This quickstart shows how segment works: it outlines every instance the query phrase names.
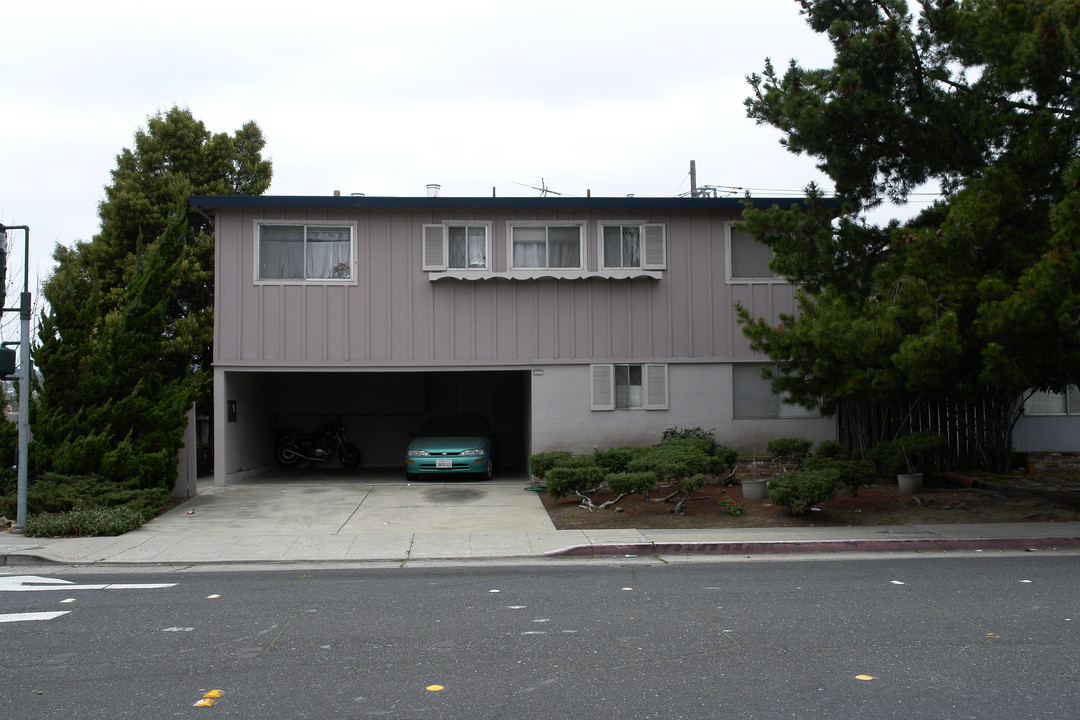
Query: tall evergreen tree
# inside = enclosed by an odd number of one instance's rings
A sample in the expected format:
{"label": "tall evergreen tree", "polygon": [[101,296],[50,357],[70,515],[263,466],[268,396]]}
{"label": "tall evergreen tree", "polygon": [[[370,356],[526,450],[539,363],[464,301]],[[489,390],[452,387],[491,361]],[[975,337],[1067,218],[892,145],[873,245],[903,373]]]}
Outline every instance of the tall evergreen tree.
{"label": "tall evergreen tree", "polygon": [[[775,387],[803,404],[833,411],[847,403],[865,402],[896,409],[898,429],[912,403],[922,398],[996,400],[1001,410],[998,447],[983,447],[988,463],[1001,463],[1017,408],[1013,400],[1031,388],[1060,391],[1080,381],[1080,122],[1080,3],[1075,0],[924,0],[916,17],[902,0],[803,0],[800,4],[812,30],[827,35],[836,53],[832,67],[806,70],[792,60],[783,76],[767,61],[763,74],[749,77],[754,94],[746,101],[750,117],[780,129],[790,152],[811,154],[834,183],[846,211],[838,221],[814,203],[803,209],[747,211],[747,227],[775,251],[774,268],[798,284],[798,313],[775,324],[741,315],[753,346],[783,364],[772,375]],[[945,197],[906,225],[869,226],[863,214],[887,198],[902,200],[927,180],[940,183]]]}
{"label": "tall evergreen tree", "polygon": [[148,119],[147,129],[136,132],[134,148],[121,151],[99,210],[101,228],[91,241],[55,249],[56,267],[41,289],[49,309],[41,316],[38,345],[33,353],[42,379],[34,422],[36,468],[71,474],[94,473],[113,481],[135,481],[140,487],[167,486],[175,477],[175,455],[189,402],[209,389],[212,338],[213,266],[213,228],[209,220],[188,207],[191,194],[261,194],[270,184],[271,164],[260,156],[265,143],[257,126],[251,122],[232,135],[211,133],[185,109],[175,108]]}

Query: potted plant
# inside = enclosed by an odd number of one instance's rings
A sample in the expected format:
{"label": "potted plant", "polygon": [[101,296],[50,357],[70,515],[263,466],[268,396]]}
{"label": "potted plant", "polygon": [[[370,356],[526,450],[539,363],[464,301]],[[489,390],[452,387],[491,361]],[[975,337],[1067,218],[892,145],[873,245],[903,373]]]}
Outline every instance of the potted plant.
{"label": "potted plant", "polygon": [[946,442],[944,438],[930,431],[920,431],[898,437],[893,440],[880,443],[870,451],[869,457],[885,474],[895,475],[901,492],[907,494],[917,492],[922,489],[924,472],[938,452],[944,447]]}

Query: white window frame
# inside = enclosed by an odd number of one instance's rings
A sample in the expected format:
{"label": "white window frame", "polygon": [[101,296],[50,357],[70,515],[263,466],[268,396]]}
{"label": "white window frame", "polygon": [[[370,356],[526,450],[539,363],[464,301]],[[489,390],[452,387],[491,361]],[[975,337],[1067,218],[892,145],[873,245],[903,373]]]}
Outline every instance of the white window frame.
{"label": "white window frame", "polygon": [[728,284],[787,284],[788,282],[785,278],[774,275],[763,277],[735,276],[734,272],[733,255],[733,237],[737,232],[741,235],[749,237],[755,242],[761,243],[747,233],[735,229],[735,222],[725,222],[726,280]]}
{"label": "white window frame", "polygon": [[[254,283],[259,285],[358,285],[357,236],[357,225],[355,221],[341,220],[298,220],[267,218],[253,219],[254,266],[253,271]],[[260,273],[262,244],[260,230],[261,226],[278,226],[303,227],[305,238],[304,267],[307,268],[307,253],[306,249],[308,228],[331,227],[348,228],[350,237],[349,244],[348,277],[310,278],[262,278]]]}
{"label": "white window frame", "polygon": [[[423,271],[438,272],[448,271],[470,273],[483,273],[491,270],[492,262],[491,221],[473,220],[445,220],[438,224],[423,224],[422,229],[422,267]],[[449,231],[450,227],[483,228],[485,232],[484,259],[484,266],[480,267],[453,268],[449,266]]]}
{"label": "white window frame", "polygon": [[[1075,385],[1069,385],[1065,393],[1057,393],[1042,391],[1034,391],[1024,400],[1024,415],[1034,417],[1059,417],[1080,415],[1080,388]],[[1053,411],[1046,409],[1050,402],[1061,403],[1064,407],[1064,411]]]}
{"label": "white window frame", "polygon": [[[636,410],[668,410],[669,384],[667,364],[651,363],[605,363],[590,365],[590,387],[591,411]],[[617,407],[616,399],[615,376],[617,366],[629,366],[640,367],[642,376],[641,407]]]}
{"label": "white window frame", "polygon": [[[547,274],[570,273],[579,273],[585,270],[585,251],[587,240],[587,233],[585,221],[573,220],[562,221],[556,220],[530,221],[507,221],[507,264],[511,271],[541,272]],[[552,267],[548,266],[538,267],[529,266],[521,267],[514,265],[514,228],[541,227],[547,228],[556,227],[575,227],[579,229],[578,250],[578,262],[577,266]],[[545,234],[545,256],[547,256],[547,240]]]}
{"label": "white window frame", "polygon": [[[630,270],[634,269],[653,270],[666,270],[666,226],[661,223],[649,223],[639,220],[605,220],[597,222],[597,241],[596,241],[598,265],[602,270]],[[638,227],[641,246],[639,252],[639,263],[635,265],[609,265],[606,258],[604,236],[606,227]]]}

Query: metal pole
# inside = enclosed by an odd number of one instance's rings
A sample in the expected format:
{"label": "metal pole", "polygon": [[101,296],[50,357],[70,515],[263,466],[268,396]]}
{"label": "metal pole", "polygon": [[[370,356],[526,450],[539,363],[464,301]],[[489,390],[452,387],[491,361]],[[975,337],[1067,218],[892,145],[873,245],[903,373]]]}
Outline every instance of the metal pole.
{"label": "metal pole", "polygon": [[28,226],[0,226],[2,230],[20,229],[24,231],[24,287],[20,299],[20,370],[18,438],[17,507],[16,525],[11,532],[21,534],[25,525],[27,513],[29,420],[30,374],[30,346],[29,342],[31,307],[31,297],[29,291],[29,234],[30,230]]}
{"label": "metal pole", "polygon": [[[28,473],[28,448],[30,431],[29,424],[29,400],[31,392],[30,374],[31,364],[29,339],[31,312],[31,297],[29,292],[25,291],[21,294],[20,313],[21,320],[20,357],[20,377],[18,439],[17,514],[16,526],[13,531],[21,533],[25,525],[27,514]],[[24,265],[24,275],[28,269],[28,265]],[[29,244],[27,239],[27,249]]]}

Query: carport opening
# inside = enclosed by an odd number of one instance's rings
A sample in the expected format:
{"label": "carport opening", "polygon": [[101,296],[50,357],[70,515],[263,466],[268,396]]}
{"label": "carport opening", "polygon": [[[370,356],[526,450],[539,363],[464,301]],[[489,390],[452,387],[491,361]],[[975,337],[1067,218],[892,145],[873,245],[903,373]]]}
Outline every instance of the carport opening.
{"label": "carport opening", "polygon": [[[484,415],[496,431],[498,443],[496,475],[526,475],[528,459],[530,377],[527,371],[465,371],[389,372],[260,373],[248,394],[264,401],[252,403],[257,418],[252,419],[267,430],[265,437],[266,466],[273,465],[272,429],[287,427],[303,432],[314,432],[322,423],[341,421],[351,442],[358,446],[362,456],[360,470],[384,469],[403,473],[404,454],[411,437],[427,416],[446,413],[477,412]],[[245,402],[240,397],[237,402],[239,419],[243,422]],[[327,462],[326,466],[338,466],[335,460]]]}

